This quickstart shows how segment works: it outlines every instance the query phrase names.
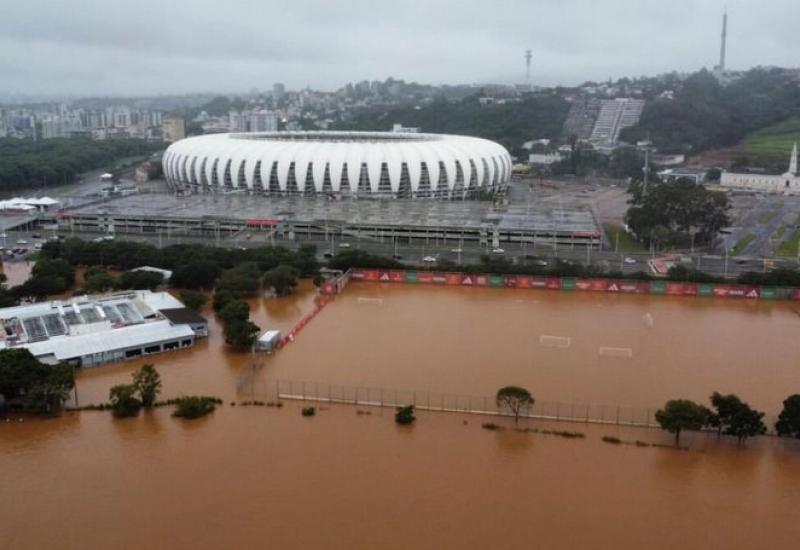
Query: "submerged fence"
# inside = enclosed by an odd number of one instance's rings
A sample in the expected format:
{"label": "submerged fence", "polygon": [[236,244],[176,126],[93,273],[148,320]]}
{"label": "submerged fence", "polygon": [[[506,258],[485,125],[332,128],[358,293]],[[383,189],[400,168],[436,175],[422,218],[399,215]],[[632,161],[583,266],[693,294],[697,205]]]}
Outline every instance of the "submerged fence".
{"label": "submerged fence", "polygon": [[[494,416],[512,416],[508,408],[498,407],[494,396],[484,395],[468,395],[422,390],[408,390],[359,386],[350,386],[307,381],[287,380],[257,380],[251,371],[240,376],[237,385],[237,390],[242,398],[271,401],[294,400],[327,404],[343,404],[363,407],[392,408],[405,405],[413,405],[420,410]],[[656,408],[647,408],[611,405],[583,404],[537,400],[519,416],[526,418],[645,427],[659,427],[654,416]]]}

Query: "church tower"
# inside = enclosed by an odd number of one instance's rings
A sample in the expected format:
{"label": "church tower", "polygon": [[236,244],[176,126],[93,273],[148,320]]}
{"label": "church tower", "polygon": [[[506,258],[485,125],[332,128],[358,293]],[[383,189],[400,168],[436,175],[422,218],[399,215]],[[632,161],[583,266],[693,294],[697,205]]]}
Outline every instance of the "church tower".
{"label": "church tower", "polygon": [[797,144],[795,141],[792,151],[790,159],[790,163],[788,173],[794,176],[798,176],[798,151]]}

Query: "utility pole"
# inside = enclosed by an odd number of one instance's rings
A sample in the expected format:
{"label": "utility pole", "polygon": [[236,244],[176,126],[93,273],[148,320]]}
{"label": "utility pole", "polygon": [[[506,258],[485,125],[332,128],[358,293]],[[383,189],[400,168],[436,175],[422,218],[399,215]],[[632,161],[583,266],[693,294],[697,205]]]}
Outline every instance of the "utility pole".
{"label": "utility pole", "polygon": [[526,67],[526,83],[530,86],[531,74],[531,69],[532,51],[528,48],[525,53]]}

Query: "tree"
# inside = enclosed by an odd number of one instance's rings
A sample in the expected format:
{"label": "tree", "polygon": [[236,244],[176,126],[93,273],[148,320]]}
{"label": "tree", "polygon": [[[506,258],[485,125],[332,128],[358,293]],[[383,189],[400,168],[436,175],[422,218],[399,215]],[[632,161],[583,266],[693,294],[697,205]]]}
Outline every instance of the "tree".
{"label": "tree", "polygon": [[250,308],[248,303],[243,300],[236,299],[229,302],[218,312],[218,316],[225,324],[236,321],[243,321],[249,319]]}
{"label": "tree", "polygon": [[412,423],[415,421],[414,410],[415,409],[414,405],[408,405],[404,406],[400,406],[396,408],[395,419],[396,423],[403,425],[407,425]]}
{"label": "tree", "polygon": [[709,417],[709,425],[716,427],[719,434],[737,436],[737,443],[741,445],[749,437],[766,433],[766,427],[763,421],[764,413],[754,410],[746,403],[740,400],[737,396],[732,394],[724,395],[714,392],[711,397],[711,402],[716,412]]}
{"label": "tree", "polygon": [[775,425],[776,430],[779,436],[787,436],[800,439],[800,394],[794,394],[783,400],[783,408]]}
{"label": "tree", "polygon": [[626,215],[626,222],[638,239],[649,245],[652,242],[663,246],[667,245],[688,244],[693,234],[696,244],[711,243],[720,230],[731,222],[728,213],[730,206],[726,193],[708,190],[703,186],[686,179],[681,179],[675,182],[658,183],[652,182],[645,193],[642,181],[632,181],[628,191],[631,197],[629,201],[630,206]]}
{"label": "tree", "polygon": [[254,343],[258,333],[260,332],[260,327],[248,320],[236,319],[226,323],[224,329],[225,342],[234,347],[241,349],[246,349],[251,347]]}
{"label": "tree", "polygon": [[69,392],[74,386],[74,372],[72,366],[62,363],[54,365],[46,365],[40,362],[26,348],[12,348],[0,350],[0,393],[11,406],[19,407],[25,410],[42,413],[51,413],[59,409],[68,396]]}
{"label": "tree", "polygon": [[671,433],[675,434],[675,446],[679,445],[680,433],[684,430],[700,430],[705,426],[711,413],[707,408],[692,401],[684,399],[671,400],[666,403],[664,408],[659,410],[655,413],[655,417],[662,429]]}
{"label": "tree", "polygon": [[116,281],[114,277],[104,271],[86,276],[85,282],[83,288],[88,293],[98,293],[107,291],[115,287]]}
{"label": "tree", "polygon": [[184,304],[187,307],[195,311],[199,311],[206,302],[207,298],[205,294],[192,290],[184,290],[180,292],[180,299]]}
{"label": "tree", "polygon": [[266,272],[263,279],[264,285],[272,288],[278,296],[285,296],[291,294],[298,283],[298,279],[300,272],[296,269],[287,265],[278,265],[280,266]]}
{"label": "tree", "polygon": [[109,394],[109,398],[112,408],[112,413],[115,417],[120,418],[129,417],[138,415],[140,409],[142,405],[141,401],[135,397],[138,388],[133,384],[121,384],[111,387]]}
{"label": "tree", "polygon": [[179,288],[196,289],[210,289],[219,276],[221,272],[219,265],[215,262],[211,260],[198,259],[178,267],[174,271],[170,281],[172,285]]}
{"label": "tree", "polygon": [[216,404],[220,403],[220,399],[204,396],[186,396],[178,399],[176,405],[176,409],[171,416],[187,419],[195,419],[209,414],[215,410]]}
{"label": "tree", "polygon": [[506,386],[497,391],[496,398],[497,407],[509,409],[513,415],[516,423],[518,423],[518,419],[521,412],[534,404],[535,400],[529,391],[525,388],[514,386]]}
{"label": "tree", "polygon": [[117,285],[120,289],[148,289],[153,290],[163,283],[163,275],[157,272],[142,270],[136,270],[123,273],[118,280]]}
{"label": "tree", "polygon": [[732,418],[728,427],[724,433],[728,435],[734,435],[737,439],[737,444],[742,445],[748,437],[752,437],[766,433],[767,429],[763,421],[764,413],[753,409],[747,403],[742,403],[742,405]]}
{"label": "tree", "polygon": [[723,395],[715,391],[710,398],[711,403],[715,411],[709,418],[709,425],[717,429],[718,437],[722,435],[723,431],[727,429],[730,425],[732,418],[741,407],[742,403],[738,396],[731,394]]}
{"label": "tree", "polygon": [[144,364],[138,371],[133,374],[133,382],[140,397],[141,403],[144,408],[151,408],[153,405],[157,396],[160,392],[162,385],[159,374],[152,364]]}

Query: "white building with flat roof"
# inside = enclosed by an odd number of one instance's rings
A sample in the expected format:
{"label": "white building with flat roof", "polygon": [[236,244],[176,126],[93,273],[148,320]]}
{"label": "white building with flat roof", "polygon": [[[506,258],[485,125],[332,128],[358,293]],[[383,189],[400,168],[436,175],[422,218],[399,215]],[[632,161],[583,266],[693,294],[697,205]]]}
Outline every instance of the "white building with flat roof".
{"label": "white building with flat roof", "polygon": [[23,347],[44,363],[70,362],[80,367],[95,366],[192,346],[198,334],[196,319],[183,321],[174,315],[162,314],[162,310],[172,312],[185,307],[181,302],[166,292],[130,291],[99,296],[83,296],[70,299],[35,303],[0,309],[0,349]]}
{"label": "white building with flat roof", "polygon": [[797,144],[795,143],[791,152],[788,172],[778,175],[724,172],[721,175],[720,183],[722,187],[734,189],[741,189],[773,193],[794,194],[800,194],[800,174],[798,174],[798,153]]}

